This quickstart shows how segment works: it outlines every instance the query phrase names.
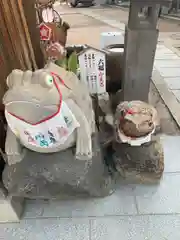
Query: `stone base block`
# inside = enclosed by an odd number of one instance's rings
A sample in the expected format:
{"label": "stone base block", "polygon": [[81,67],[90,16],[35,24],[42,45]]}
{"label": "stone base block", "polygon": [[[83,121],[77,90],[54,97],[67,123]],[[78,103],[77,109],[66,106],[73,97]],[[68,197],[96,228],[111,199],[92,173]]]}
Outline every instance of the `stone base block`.
{"label": "stone base block", "polygon": [[0,200],[0,223],[15,222],[19,222],[20,220],[21,215],[23,211],[23,199],[21,198],[8,198],[4,200]]}
{"label": "stone base block", "polygon": [[0,182],[0,200],[5,199],[6,199],[6,198],[8,195],[7,188],[6,190],[2,182]]}
{"label": "stone base block", "polygon": [[154,183],[160,180],[161,177],[163,173],[164,167],[164,159],[163,148],[160,140],[158,139],[159,140],[155,140],[150,143],[139,146],[133,147],[127,144],[121,144],[115,143],[113,147],[114,151],[115,151],[114,155],[114,159],[117,171],[121,174],[121,176],[125,178],[129,181],[133,183],[135,182],[144,183]]}
{"label": "stone base block", "polygon": [[104,162],[102,151],[99,142],[98,134],[95,134],[92,138],[92,143],[93,155],[92,159],[86,160],[79,160],[75,159],[75,149],[74,147],[61,152],[48,154],[43,154],[27,150],[24,159],[19,163],[10,166],[6,165],[3,175],[3,182],[9,193],[12,196],[37,199],[37,198],[46,199],[67,199],[83,197],[104,197],[112,194],[114,190],[114,181],[108,171],[108,169]]}

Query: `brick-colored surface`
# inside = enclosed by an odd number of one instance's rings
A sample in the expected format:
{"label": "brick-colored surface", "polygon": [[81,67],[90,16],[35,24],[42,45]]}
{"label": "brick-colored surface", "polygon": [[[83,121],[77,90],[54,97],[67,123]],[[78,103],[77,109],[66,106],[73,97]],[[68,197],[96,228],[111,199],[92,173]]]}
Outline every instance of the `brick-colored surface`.
{"label": "brick-colored surface", "polygon": [[75,14],[64,14],[63,17],[63,21],[67,21],[69,23],[70,27],[74,29],[74,28],[78,28],[85,27],[83,28],[87,27],[86,28],[93,26],[97,26],[96,27],[100,26],[104,26],[106,25],[102,22],[95,19],[91,17],[85,16],[81,14],[77,14],[73,13]]}
{"label": "brick-colored surface", "polygon": [[98,27],[94,26],[89,26],[91,27],[81,28],[75,28],[70,30],[68,34],[68,39],[67,43],[70,44],[88,44],[94,47],[99,47],[100,41],[100,36],[101,32],[112,31],[117,31],[117,29],[107,26]]}

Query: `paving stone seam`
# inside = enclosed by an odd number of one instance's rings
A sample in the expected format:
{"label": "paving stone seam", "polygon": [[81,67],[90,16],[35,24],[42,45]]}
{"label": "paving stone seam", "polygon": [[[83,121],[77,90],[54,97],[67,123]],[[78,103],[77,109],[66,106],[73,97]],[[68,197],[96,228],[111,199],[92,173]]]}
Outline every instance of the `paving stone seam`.
{"label": "paving stone seam", "polygon": [[160,75],[159,71],[155,70],[154,70],[152,74],[152,80],[161,97],[165,104],[168,108],[172,116],[180,128],[180,104],[173,93],[168,89],[167,85],[164,80],[164,78]]}
{"label": "paving stone seam", "polygon": [[136,209],[138,215],[140,215],[140,211],[139,210],[137,198],[133,190],[133,196],[134,194],[133,198],[134,196],[134,201]]}
{"label": "paving stone seam", "polygon": [[88,228],[89,232],[89,240],[92,240],[92,219],[89,219],[89,230]]}
{"label": "paving stone seam", "polygon": [[[73,220],[73,221],[81,219],[91,220],[98,219],[112,218],[127,217],[132,217],[149,216],[176,216],[180,217],[180,213],[179,213],[173,212],[175,213],[148,213],[130,214],[126,214],[112,215],[94,216],[85,216],[79,217],[81,216],[69,217],[41,217],[37,216],[30,218],[27,217],[22,219],[21,222],[35,219],[38,220],[48,220],[52,219],[61,220]],[[18,222],[17,224],[19,224]]]}

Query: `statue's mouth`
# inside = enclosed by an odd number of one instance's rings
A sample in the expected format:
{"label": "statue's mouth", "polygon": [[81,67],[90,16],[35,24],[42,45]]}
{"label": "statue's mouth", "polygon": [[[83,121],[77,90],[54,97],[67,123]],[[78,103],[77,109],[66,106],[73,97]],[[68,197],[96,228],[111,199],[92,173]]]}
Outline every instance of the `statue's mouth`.
{"label": "statue's mouth", "polygon": [[[42,86],[38,84],[33,84],[25,86],[9,89],[4,96],[3,101],[5,106],[5,110],[10,114],[19,119],[30,124],[37,124],[53,117],[60,111],[62,100],[62,95],[60,90],[54,78],[54,83],[55,87],[47,88]],[[61,82],[63,80],[59,79]]]}
{"label": "statue's mouth", "polygon": [[47,108],[53,106],[58,106],[58,104],[50,104],[52,105],[43,104],[43,103],[39,101],[34,101],[36,102],[32,101],[22,101],[19,100],[15,101],[8,102],[5,104],[6,108],[9,108],[9,106],[16,105],[16,106],[19,105],[26,105],[27,107],[29,106],[33,106],[39,108]]}
{"label": "statue's mouth", "polygon": [[7,112],[19,119],[30,124],[37,124],[45,119],[55,115],[58,110],[59,106],[56,104],[47,105],[43,105],[43,103],[23,101],[11,101],[13,102],[6,103],[6,105],[5,107]]}

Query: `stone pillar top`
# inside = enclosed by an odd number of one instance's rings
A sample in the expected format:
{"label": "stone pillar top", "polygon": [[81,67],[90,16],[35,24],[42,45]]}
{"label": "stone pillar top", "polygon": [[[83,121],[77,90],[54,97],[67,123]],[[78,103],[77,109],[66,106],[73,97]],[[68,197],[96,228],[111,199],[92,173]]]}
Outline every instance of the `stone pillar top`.
{"label": "stone pillar top", "polygon": [[169,6],[171,2],[171,0],[131,0],[130,3],[130,8],[128,26],[129,28],[135,30],[144,30],[142,29],[149,30],[155,30],[157,25],[158,18],[160,6]]}

